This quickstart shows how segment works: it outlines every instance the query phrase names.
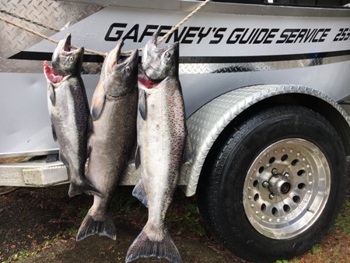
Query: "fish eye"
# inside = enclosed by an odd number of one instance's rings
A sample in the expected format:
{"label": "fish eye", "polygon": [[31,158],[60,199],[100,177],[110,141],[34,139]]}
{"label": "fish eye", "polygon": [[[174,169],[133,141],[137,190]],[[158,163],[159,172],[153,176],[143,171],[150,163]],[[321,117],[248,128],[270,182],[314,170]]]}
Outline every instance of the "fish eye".
{"label": "fish eye", "polygon": [[171,56],[172,55],[168,52],[167,52],[164,54],[166,58],[170,58]]}
{"label": "fish eye", "polygon": [[73,55],[72,57],[71,55],[69,58],[70,61],[73,61],[74,59]]}
{"label": "fish eye", "polygon": [[129,73],[131,72],[131,68],[128,66],[126,66],[125,69],[126,72]]}

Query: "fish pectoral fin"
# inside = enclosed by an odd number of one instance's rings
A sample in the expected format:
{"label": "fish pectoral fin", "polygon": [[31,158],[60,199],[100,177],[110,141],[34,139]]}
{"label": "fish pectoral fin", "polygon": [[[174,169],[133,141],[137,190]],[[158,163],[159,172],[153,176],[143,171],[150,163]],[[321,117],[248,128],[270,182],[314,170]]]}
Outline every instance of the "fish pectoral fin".
{"label": "fish pectoral fin", "polygon": [[141,163],[140,148],[138,145],[135,152],[135,169],[137,170],[139,167]]}
{"label": "fish pectoral fin", "polygon": [[116,229],[111,215],[107,214],[105,218],[105,220],[101,220],[99,221],[95,220],[89,211],[85,218],[84,219],[78,231],[76,238],[77,241],[79,241],[93,235],[105,236],[110,238],[114,240],[116,240]]}
{"label": "fish pectoral fin", "polygon": [[50,99],[52,106],[55,106],[56,99],[54,87],[50,82],[48,85],[48,95]]}
{"label": "fish pectoral fin", "polygon": [[186,141],[183,157],[183,164],[190,163],[192,163],[193,159],[193,149],[192,144],[190,140],[189,136],[187,136]]}
{"label": "fish pectoral fin", "polygon": [[93,95],[92,102],[91,113],[92,119],[93,121],[98,119],[100,116],[103,110],[106,98],[105,92],[103,87],[101,83],[98,83],[98,84]]}
{"label": "fish pectoral fin", "polygon": [[57,137],[55,129],[53,125],[54,124],[51,124],[52,132],[53,137],[54,141],[57,141]]}
{"label": "fish pectoral fin", "polygon": [[105,96],[98,98],[97,100],[93,101],[92,105],[91,114],[93,120],[97,120],[100,116],[103,110],[105,101]]}
{"label": "fish pectoral fin", "polygon": [[166,259],[170,262],[175,263],[183,263],[179,252],[176,246],[167,230],[165,228],[164,232],[164,236],[163,240],[159,241],[160,240],[154,241],[150,240],[144,230],[143,230],[128,249],[125,262],[131,262],[136,260],[140,258],[155,257]]}
{"label": "fish pectoral fin", "polygon": [[145,207],[148,207],[148,202],[146,193],[144,185],[142,179],[140,179],[134,188],[132,192],[132,195],[138,199]]}
{"label": "fish pectoral fin", "polygon": [[139,94],[139,100],[138,104],[139,112],[143,120],[146,120],[147,110],[147,95],[145,91],[143,90],[141,90]]}

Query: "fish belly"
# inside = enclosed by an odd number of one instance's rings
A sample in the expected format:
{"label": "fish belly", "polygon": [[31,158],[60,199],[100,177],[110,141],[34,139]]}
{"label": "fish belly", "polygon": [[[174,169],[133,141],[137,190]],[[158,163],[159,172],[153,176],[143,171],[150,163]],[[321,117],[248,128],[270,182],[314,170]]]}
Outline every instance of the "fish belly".
{"label": "fish belly", "polygon": [[51,110],[52,121],[56,134],[61,153],[68,163],[71,179],[76,180],[83,176],[84,168],[86,157],[86,134],[88,117],[84,109],[84,105],[80,103],[71,89],[70,85],[66,83],[62,83],[55,91],[56,95],[56,105]]}
{"label": "fish belly", "polygon": [[120,176],[126,167],[132,148],[134,147],[136,135],[136,110],[137,96],[135,91],[134,93],[126,95],[122,98],[118,100],[106,100],[103,111],[98,119],[93,122],[93,132],[89,140],[89,146],[91,149],[89,160],[87,176],[94,186],[105,196],[110,197],[114,192]]}
{"label": "fish belly", "polygon": [[156,226],[162,226],[166,212],[171,202],[178,180],[186,134],[183,107],[177,107],[183,103],[181,95],[176,88],[165,88],[159,87],[157,92],[153,92],[147,95],[147,117],[145,121],[139,117],[139,134],[142,141],[140,147],[142,175],[148,202],[149,212],[149,222]]}

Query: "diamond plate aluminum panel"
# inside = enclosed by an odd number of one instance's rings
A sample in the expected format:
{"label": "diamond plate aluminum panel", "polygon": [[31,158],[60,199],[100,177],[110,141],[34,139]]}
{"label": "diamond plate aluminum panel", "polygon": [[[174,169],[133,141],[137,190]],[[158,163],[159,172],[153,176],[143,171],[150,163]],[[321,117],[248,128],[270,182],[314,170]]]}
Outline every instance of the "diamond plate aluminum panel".
{"label": "diamond plate aluminum panel", "polygon": [[280,70],[285,69],[302,68],[330,64],[342,62],[350,60],[350,55],[345,55],[343,56],[329,57],[325,58],[305,59],[300,59],[280,61],[263,62],[235,63],[180,63],[179,68],[179,74],[197,74],[220,73],[229,73],[244,72],[263,71]]}
{"label": "diamond plate aluminum panel", "polygon": [[333,106],[344,118],[350,126],[350,118],[340,106],[332,99],[319,91],[301,86],[287,85],[259,85],[237,89],[218,97],[205,105],[188,119],[187,124],[189,134],[193,147],[193,162],[190,166],[182,168],[182,178],[188,182],[186,189],[186,195],[191,196],[195,194],[202,167],[209,152],[214,143],[225,127],[237,116],[252,105],[269,97],[282,94],[293,94],[297,93],[310,95],[319,98]]}
{"label": "diamond plate aluminum panel", "polygon": [[[86,4],[70,2],[59,2],[51,0],[46,1],[42,0],[32,0],[28,1],[20,0],[6,0],[0,2],[0,14],[1,16],[48,36],[52,35],[56,33],[66,26],[72,25],[103,8],[99,5],[93,4]],[[42,40],[41,38],[4,22],[0,21],[1,28],[0,33],[1,42],[0,51],[0,72],[42,72],[42,62],[6,60],[11,56],[34,45]]]}

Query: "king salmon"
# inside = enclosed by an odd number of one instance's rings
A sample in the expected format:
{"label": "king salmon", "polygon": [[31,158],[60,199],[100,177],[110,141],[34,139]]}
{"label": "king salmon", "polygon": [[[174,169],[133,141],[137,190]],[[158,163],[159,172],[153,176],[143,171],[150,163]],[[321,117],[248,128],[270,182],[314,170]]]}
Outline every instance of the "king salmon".
{"label": "king salmon", "polygon": [[89,139],[90,152],[87,172],[86,176],[103,196],[94,196],[93,204],[81,225],[76,237],[77,241],[81,240],[92,235],[106,236],[115,240],[116,238],[116,230],[111,216],[108,211],[110,202],[115,191],[121,175],[125,169],[131,152],[134,147],[136,140],[136,128],[137,104],[138,50],[133,51],[130,56],[125,59],[121,58],[120,54],[123,41],[121,40],[111,52],[106,57],[102,67],[100,78],[92,99],[92,105],[91,112],[93,120],[93,132]]}
{"label": "king salmon", "polygon": [[135,187],[132,194],[148,207],[148,220],[142,231],[129,248],[126,257],[126,262],[130,262],[138,259],[152,256],[166,259],[171,262],[182,262],[181,257],[164,223],[167,210],[172,200],[177,184],[183,159],[186,142],[187,132],[183,97],[178,75],[179,53],[179,44],[176,43],[168,47],[162,48],[157,48],[157,33],[147,44],[143,50],[142,63],[142,68],[144,72],[144,77],[139,79],[138,83],[139,91],[139,109],[137,119],[137,139],[138,145],[135,160],[136,168],[140,165],[141,173],[141,179]]}
{"label": "king salmon", "polygon": [[66,166],[70,181],[70,185],[68,193],[70,197],[80,194],[84,192],[88,194],[100,194],[85,177],[85,166],[88,153],[87,146],[87,139],[91,131],[91,117],[89,111],[89,107],[85,89],[80,73],[81,71],[84,48],[80,48],[74,51],[70,51],[71,39],[70,33],[65,39],[60,40],[53,54],[52,61],[52,66],[51,68],[45,60],[44,65],[44,71],[48,84],[48,106],[51,119],[53,136],[54,140],[58,142],[60,151],[59,157],[62,162]]}

